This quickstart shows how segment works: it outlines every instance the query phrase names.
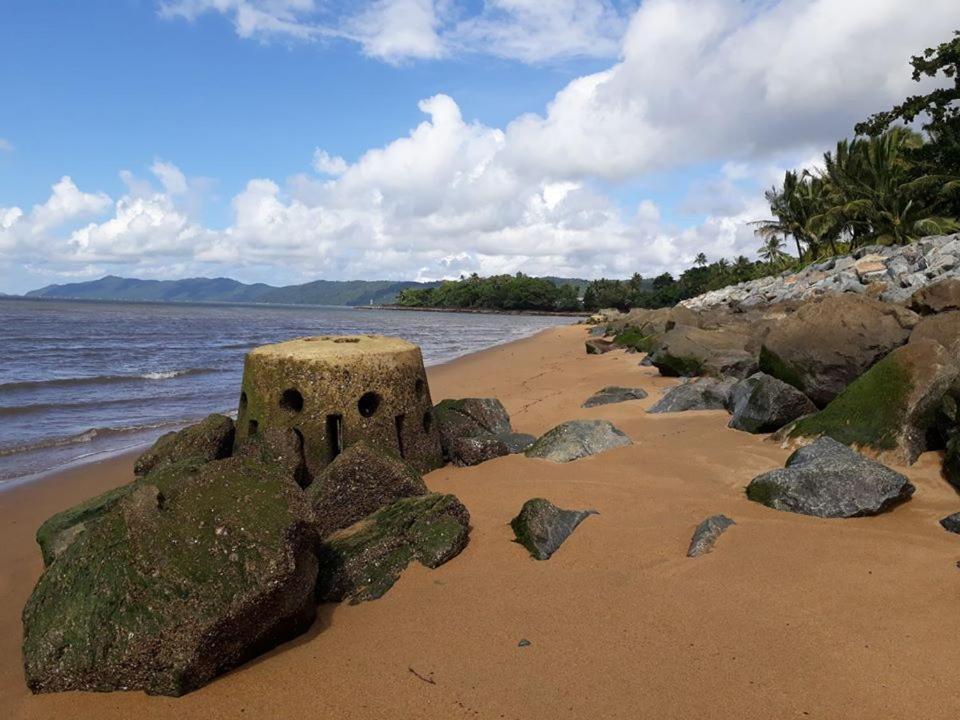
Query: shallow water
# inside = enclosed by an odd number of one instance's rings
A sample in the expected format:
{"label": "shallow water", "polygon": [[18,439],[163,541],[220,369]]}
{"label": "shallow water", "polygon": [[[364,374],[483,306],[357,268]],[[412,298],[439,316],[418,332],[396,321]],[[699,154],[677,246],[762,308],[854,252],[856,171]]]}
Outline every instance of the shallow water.
{"label": "shallow water", "polygon": [[549,326],[571,322],[570,318],[363,310],[339,307],[164,304],[28,300],[0,300],[0,484],[144,444],[160,434],[211,413],[235,411],[244,355],[251,347],[306,335],[363,333],[399,336],[420,345],[427,365],[436,364],[479,349],[523,337]]}

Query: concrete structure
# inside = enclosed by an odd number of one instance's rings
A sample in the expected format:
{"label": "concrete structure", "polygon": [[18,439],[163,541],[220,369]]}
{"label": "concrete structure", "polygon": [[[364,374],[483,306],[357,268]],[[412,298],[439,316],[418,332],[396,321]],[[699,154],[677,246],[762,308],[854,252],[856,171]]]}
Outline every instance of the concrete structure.
{"label": "concrete structure", "polygon": [[377,336],[325,336],[303,338],[253,349],[246,357],[237,424],[236,442],[267,428],[295,429],[302,439],[304,455],[312,478],[344,449],[362,440],[372,448],[386,450],[402,457],[422,473],[443,465],[440,437],[432,413],[432,404],[420,350],[417,346],[400,339]]}

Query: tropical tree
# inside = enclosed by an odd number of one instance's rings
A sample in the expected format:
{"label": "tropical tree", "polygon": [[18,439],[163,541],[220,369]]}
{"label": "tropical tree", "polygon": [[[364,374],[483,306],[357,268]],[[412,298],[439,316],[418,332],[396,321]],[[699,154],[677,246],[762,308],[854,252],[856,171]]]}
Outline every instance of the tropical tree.
{"label": "tropical tree", "polygon": [[708,260],[706,255],[702,251],[696,255],[694,262],[695,266],[700,267],[704,267],[708,264]]}
{"label": "tropical tree", "polygon": [[783,249],[784,243],[781,237],[776,235],[770,235],[765,240],[758,251],[759,257],[765,262],[772,267],[778,267],[782,265],[787,256]]}

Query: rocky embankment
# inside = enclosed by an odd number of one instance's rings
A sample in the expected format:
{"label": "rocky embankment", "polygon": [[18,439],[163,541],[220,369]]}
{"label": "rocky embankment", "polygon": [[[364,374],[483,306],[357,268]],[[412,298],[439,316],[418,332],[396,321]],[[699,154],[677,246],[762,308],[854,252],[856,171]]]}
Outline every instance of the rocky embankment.
{"label": "rocky embankment", "polygon": [[921,287],[942,278],[960,278],[960,233],[951,235],[927,237],[914,244],[903,246],[869,246],[860,248],[851,255],[833,258],[809,266],[798,272],[786,271],[778,276],[763,278],[720,289],[683,301],[682,305],[693,310],[727,307],[753,308],[789,301],[805,301],[832,294],[847,293],[868,294],[887,302],[903,302]]}

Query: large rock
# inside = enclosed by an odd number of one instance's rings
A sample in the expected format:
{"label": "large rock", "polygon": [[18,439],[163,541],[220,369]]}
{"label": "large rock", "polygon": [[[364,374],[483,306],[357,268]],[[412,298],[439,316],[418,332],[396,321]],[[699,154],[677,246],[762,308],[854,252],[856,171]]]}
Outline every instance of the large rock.
{"label": "large rock", "polygon": [[948,350],[934,340],[921,340],[896,349],[848,387],[824,409],[815,415],[802,419],[784,432],[784,439],[796,441],[822,436],[828,436],[844,444],[863,449],[900,463],[913,463],[920,454],[928,449],[929,437],[937,422],[937,412],[947,395],[960,395],[957,387],[960,376],[960,361],[956,349]]}
{"label": "large rock", "polygon": [[552,429],[539,438],[526,452],[527,457],[541,458],[560,463],[572,461],[614,448],[632,444],[630,439],[610,422],[605,420],[574,420],[565,422]]}
{"label": "large rock", "polygon": [[764,341],[760,354],[760,370],[796,387],[821,408],[830,402],[847,386],[888,353],[906,342],[919,317],[901,306],[886,304],[864,296],[848,294],[804,305],[797,312],[771,327]]}
{"label": "large rock", "polygon": [[909,306],[914,310],[924,315],[956,310],[960,310],[960,278],[947,278],[927,285],[914,292],[909,299]]}
{"label": "large rock", "polygon": [[600,355],[619,348],[613,341],[597,337],[593,337],[588,339],[585,344],[586,353],[592,355]]}
{"label": "large rock", "polygon": [[649,337],[666,332],[677,326],[698,326],[702,323],[697,313],[680,305],[668,308],[650,309],[632,309],[627,313],[611,318],[607,328],[617,335],[633,330],[635,337]]}
{"label": "large rock", "polygon": [[443,400],[434,407],[434,417],[439,429],[444,457],[449,460],[453,459],[455,441],[465,438],[500,436],[508,436],[513,433],[508,413],[497,398],[465,398]]}
{"label": "large rock", "polygon": [[756,350],[750,336],[733,330],[708,330],[687,326],[677,326],[657,337],[651,356],[652,362],[664,376],[694,376],[703,374],[708,363],[717,356],[742,355]]}
{"label": "large rock", "polygon": [[429,568],[437,568],[461,552],[469,540],[469,513],[454,495],[429,494],[423,496],[401,499],[357,523],[326,538],[320,550],[321,563],[317,586],[317,597],[322,601],[339,601],[347,599],[353,604],[382,597],[394,584],[404,569],[414,560]]}
{"label": "large rock", "polygon": [[358,443],[343,451],[316,477],[306,491],[316,517],[318,532],[321,538],[351,525],[381,508],[402,498],[428,494],[428,489],[419,473],[402,459],[385,452],[376,451],[364,443]]}
{"label": "large rock", "polygon": [[537,560],[548,560],[582,521],[592,514],[598,514],[593,510],[571,510],[561,509],[543,498],[535,498],[525,502],[519,514],[510,522],[515,534],[516,541],[527,549],[532,557]]}
{"label": "large rock", "polygon": [[865,458],[844,445],[828,437],[823,437],[798,450],[787,460],[785,468],[771,471],[754,478],[748,486],[746,492],[749,499],[775,509],[826,518],[845,518],[876,514],[910,497],[915,489],[906,477],[877,462]]}
{"label": "large rock", "polygon": [[450,448],[450,459],[454,465],[462,467],[473,466],[493,459],[511,454],[511,449],[504,440],[497,436],[491,435],[481,435],[473,437],[458,438],[452,441]]}
{"label": "large rock", "polygon": [[142,476],[159,467],[189,460],[201,463],[228,457],[231,453],[234,442],[235,425],[232,419],[223,415],[211,414],[201,422],[177,432],[168,433],[159,438],[153,446],[136,460],[134,467],[135,475]]}
{"label": "large rock", "polygon": [[960,311],[950,311],[924,317],[914,328],[910,336],[910,343],[925,339],[935,340],[945,347],[950,348],[960,340]]}
{"label": "large rock", "polygon": [[720,535],[731,526],[737,523],[723,514],[717,514],[704,519],[697,527],[694,532],[687,553],[687,557],[697,557],[711,551]]}
{"label": "large rock", "polygon": [[608,386],[598,391],[584,402],[581,407],[586,408],[618,403],[634,400],[643,399],[647,397],[647,392],[641,388],[628,388],[616,386]]}
{"label": "large rock", "polygon": [[711,410],[728,409],[731,401],[732,392],[738,381],[732,378],[719,379],[708,377],[698,378],[669,389],[657,403],[647,411],[655,414],[680,412],[692,410]]}
{"label": "large rock", "polygon": [[757,373],[736,384],[732,392],[730,408],[732,416],[728,427],[752,433],[766,433],[775,431],[797,418],[816,412],[816,406],[802,393],[791,385],[763,373]]}
{"label": "large rock", "polygon": [[28,686],[34,691],[142,689],[152,694],[180,695],[205,684],[215,676],[306,630],[314,619],[318,541],[308,501],[285,464],[277,462],[270,448],[250,448],[241,455],[200,465],[170,465],[154,470],[80,535],[41,576],[23,612],[23,655]]}

